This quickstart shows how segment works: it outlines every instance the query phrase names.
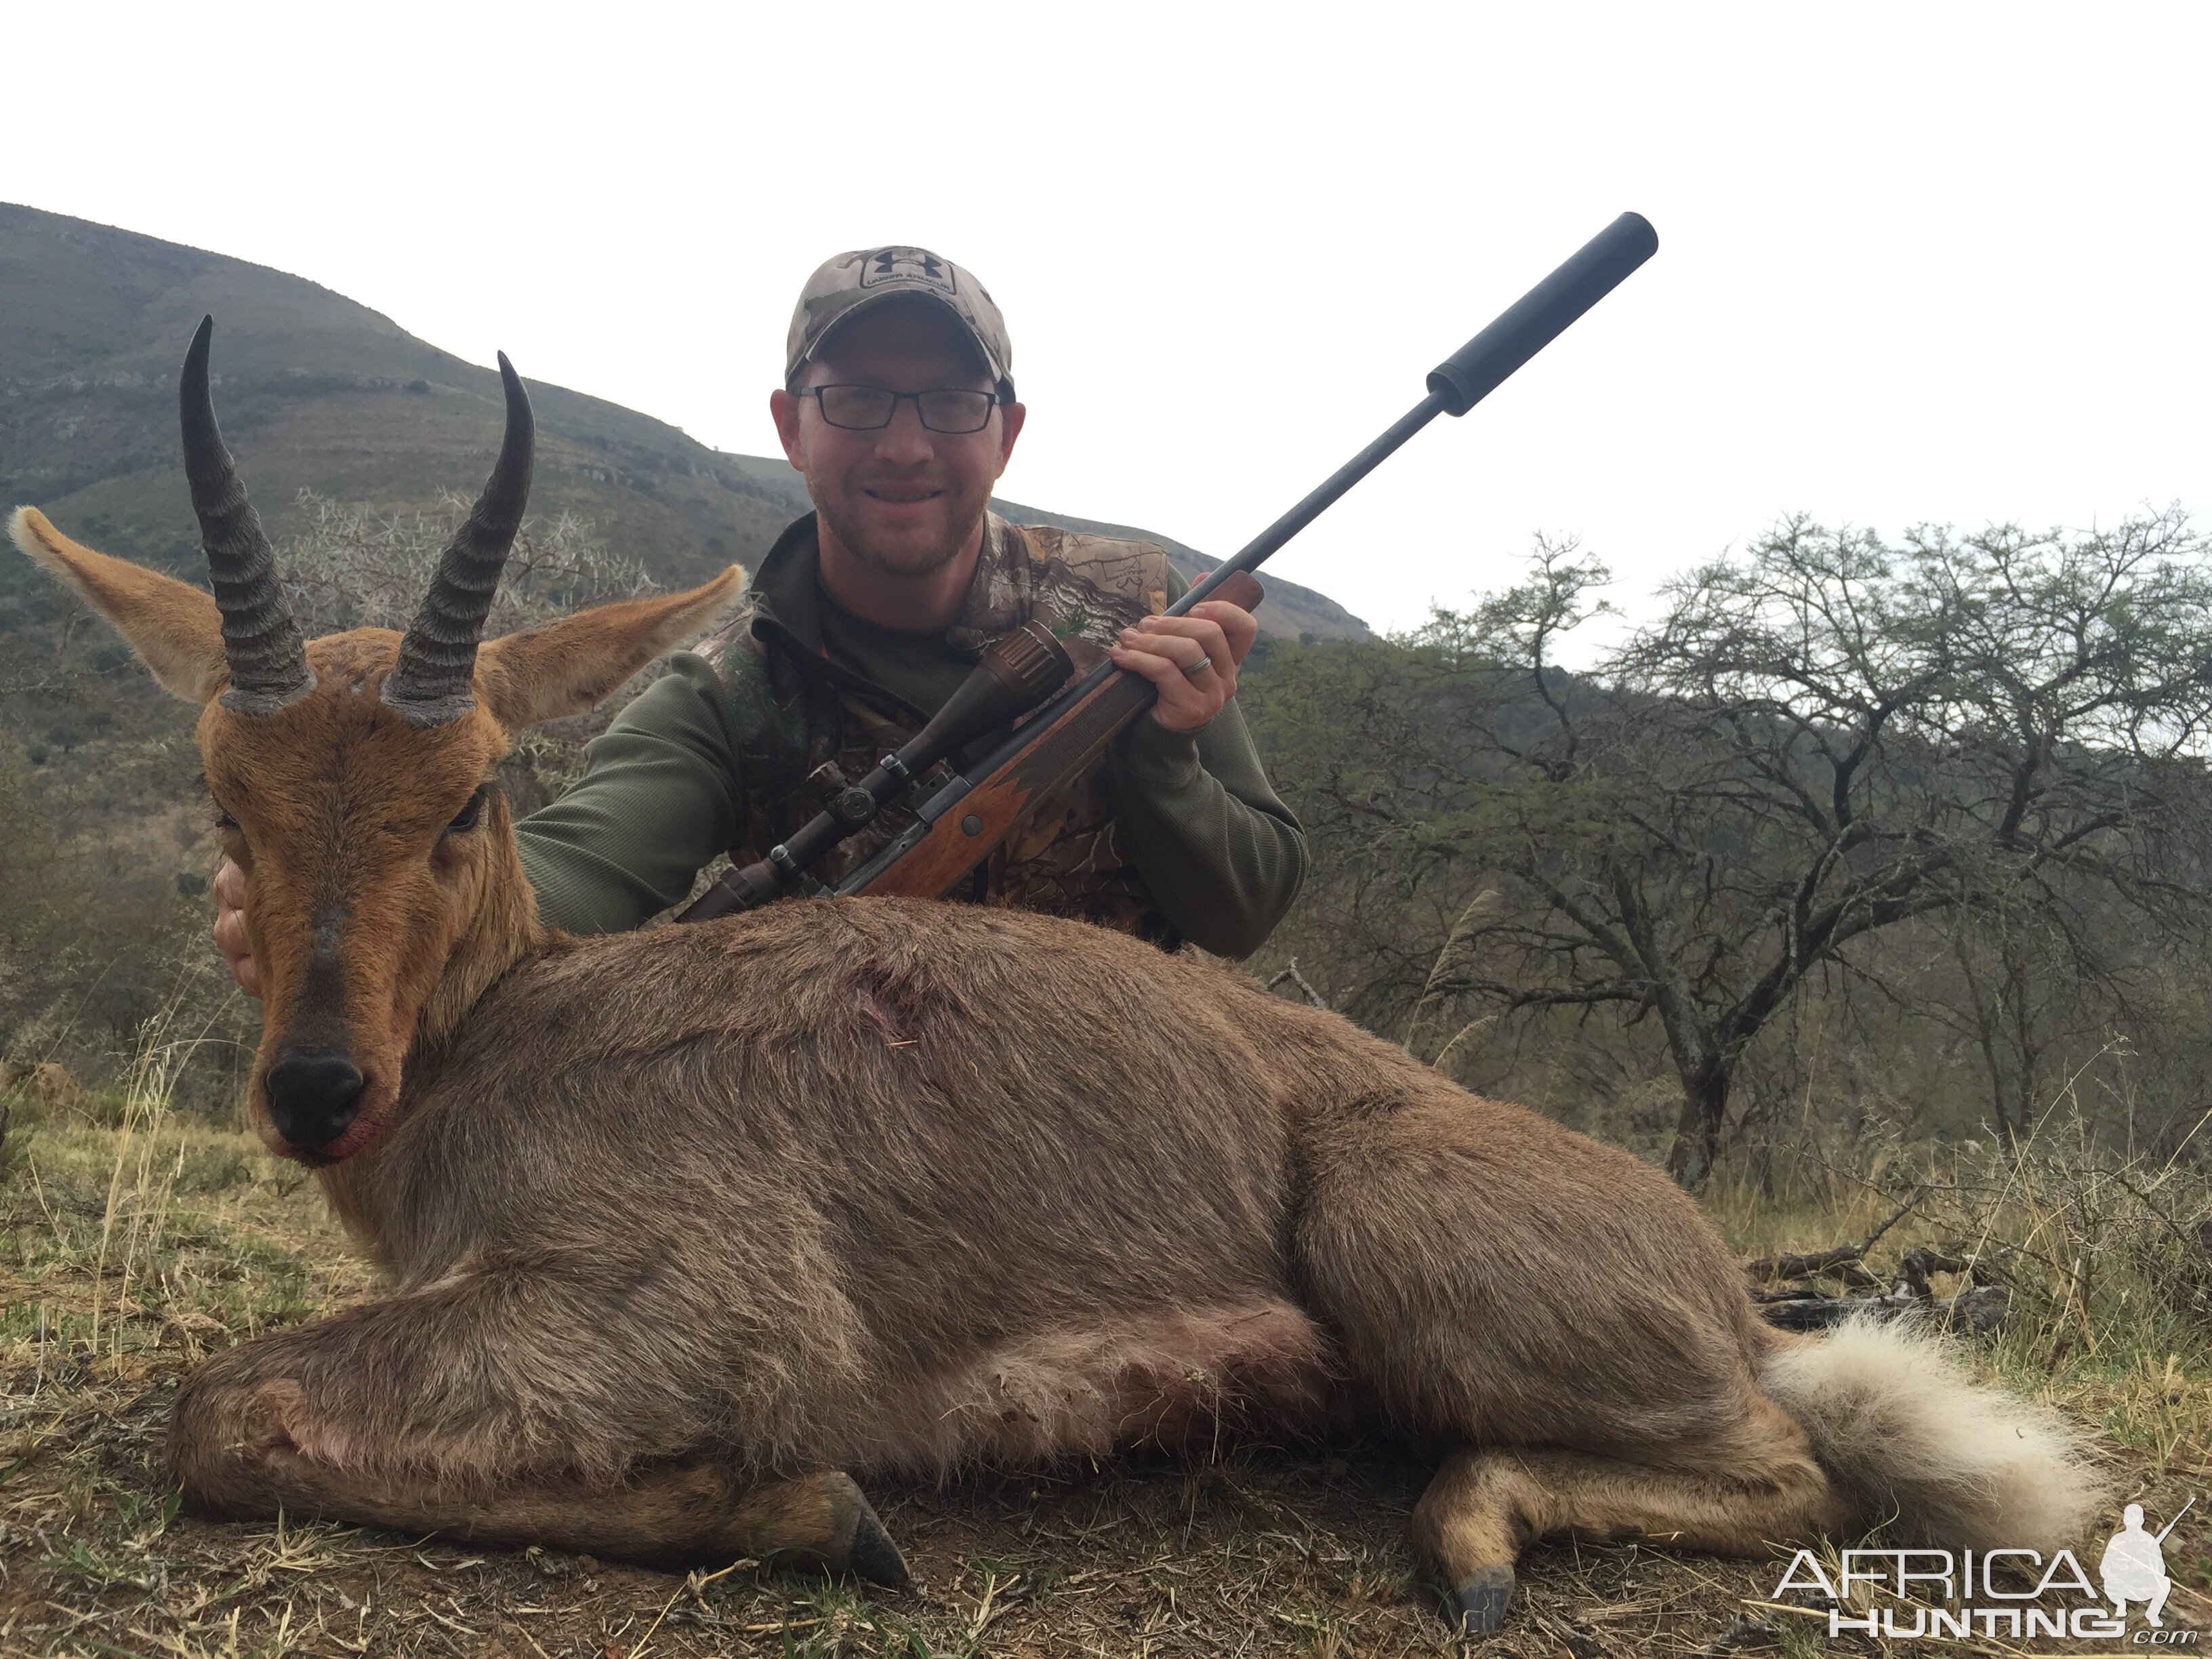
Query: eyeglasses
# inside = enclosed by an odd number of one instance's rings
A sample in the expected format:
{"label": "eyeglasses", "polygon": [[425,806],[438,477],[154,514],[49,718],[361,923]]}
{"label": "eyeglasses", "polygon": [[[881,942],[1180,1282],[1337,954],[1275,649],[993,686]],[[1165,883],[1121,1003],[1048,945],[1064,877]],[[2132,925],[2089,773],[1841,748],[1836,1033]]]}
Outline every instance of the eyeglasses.
{"label": "eyeglasses", "polygon": [[927,430],[944,434],[965,434],[980,431],[988,425],[993,408],[1002,401],[997,392],[949,388],[898,392],[883,387],[858,385],[830,385],[803,389],[796,395],[817,398],[823,421],[833,427],[850,430],[876,430],[889,425],[900,401],[913,400],[921,424]]}

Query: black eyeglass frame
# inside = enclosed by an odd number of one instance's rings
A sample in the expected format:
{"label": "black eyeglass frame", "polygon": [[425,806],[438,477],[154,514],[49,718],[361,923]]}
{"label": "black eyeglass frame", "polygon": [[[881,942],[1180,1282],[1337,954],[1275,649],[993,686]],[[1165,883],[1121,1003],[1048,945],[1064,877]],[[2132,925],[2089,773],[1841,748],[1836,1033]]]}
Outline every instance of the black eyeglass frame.
{"label": "black eyeglass frame", "polygon": [[[814,398],[823,422],[839,430],[873,431],[884,429],[896,417],[899,403],[912,399],[923,429],[943,435],[969,435],[987,428],[992,410],[1014,400],[997,390],[986,392],[972,387],[934,387],[909,392],[893,392],[887,388],[855,383],[840,383],[797,389],[794,396]],[[890,403],[882,420],[869,425],[856,425],[835,420],[829,414],[822,395],[831,391],[866,391],[890,398]],[[933,424],[921,401],[925,398],[944,393],[987,398],[981,421],[972,427],[948,428]]]}

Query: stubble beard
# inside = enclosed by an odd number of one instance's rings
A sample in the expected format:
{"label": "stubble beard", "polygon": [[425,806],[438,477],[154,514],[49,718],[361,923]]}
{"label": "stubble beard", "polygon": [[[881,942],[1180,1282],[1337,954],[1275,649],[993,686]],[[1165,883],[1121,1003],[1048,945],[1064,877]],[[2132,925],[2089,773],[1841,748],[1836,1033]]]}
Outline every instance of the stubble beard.
{"label": "stubble beard", "polygon": [[843,499],[832,496],[835,505],[817,502],[817,515],[827,523],[840,545],[858,562],[889,575],[912,579],[932,574],[954,562],[982,523],[985,510],[981,505],[964,523],[956,523],[942,536],[919,545],[886,546],[872,536],[855,514],[848,513]]}

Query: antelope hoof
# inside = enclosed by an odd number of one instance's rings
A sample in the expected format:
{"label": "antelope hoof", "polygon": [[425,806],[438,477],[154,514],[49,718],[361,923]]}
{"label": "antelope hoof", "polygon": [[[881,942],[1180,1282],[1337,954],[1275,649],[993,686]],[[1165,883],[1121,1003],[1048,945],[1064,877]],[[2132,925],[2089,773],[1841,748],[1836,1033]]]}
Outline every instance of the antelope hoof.
{"label": "antelope hoof", "polygon": [[892,1589],[908,1588],[911,1578],[902,1555],[863,1492],[849,1476],[840,1472],[821,1476],[819,1490],[828,1506],[826,1536],[819,1557],[831,1572],[848,1572],[872,1584]]}
{"label": "antelope hoof", "polygon": [[906,1588],[910,1577],[902,1556],[859,1486],[843,1472],[828,1471],[777,1482],[753,1492],[737,1517],[732,1537],[739,1553],[859,1577],[870,1583],[890,1588]]}
{"label": "antelope hoof", "polygon": [[1514,1573],[1510,1565],[1493,1565],[1479,1569],[1469,1580],[1455,1589],[1458,1626],[1464,1633],[1487,1633],[1498,1632],[1504,1625],[1505,1610],[1514,1582]]}
{"label": "antelope hoof", "polygon": [[863,1503],[863,1510],[855,1526],[845,1563],[851,1571],[866,1582],[886,1588],[903,1590],[910,1584],[910,1575],[900,1552],[872,1510]]}

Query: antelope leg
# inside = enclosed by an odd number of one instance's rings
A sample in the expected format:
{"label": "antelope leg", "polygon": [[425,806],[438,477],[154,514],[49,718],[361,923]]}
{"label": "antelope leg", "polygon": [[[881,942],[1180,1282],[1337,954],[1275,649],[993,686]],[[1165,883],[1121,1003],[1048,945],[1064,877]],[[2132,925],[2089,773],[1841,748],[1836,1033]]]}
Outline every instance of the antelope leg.
{"label": "antelope leg", "polygon": [[1462,1447],[1452,1451],[1416,1507],[1411,1530],[1415,1552],[1454,1601],[1453,1622],[1468,1632],[1495,1632],[1503,1623],[1521,1547],[1537,1538],[1564,1532],[1601,1537],[1641,1535],[1666,1540],[1672,1547],[1756,1558],[1780,1541],[1814,1538],[1837,1522],[1842,1506],[1793,1427],[1766,1459],[1731,1465],[1716,1455],[1707,1474],[1662,1469],[1565,1449]]}
{"label": "antelope leg", "polygon": [[191,1428],[208,1426],[219,1410],[230,1428],[218,1446],[172,1444],[191,1509],[216,1519],[268,1519],[278,1515],[343,1520],[483,1543],[517,1546],[532,1544],[671,1569],[752,1557],[818,1566],[894,1588],[908,1583],[904,1561],[864,1495],[848,1474],[829,1470],[764,1482],[749,1481],[728,1464],[709,1460],[673,1460],[645,1466],[616,1486],[569,1477],[513,1479],[486,1484],[396,1469],[352,1468],[301,1449],[283,1424],[298,1403],[264,1383],[256,1395],[195,1413]]}
{"label": "antelope leg", "polygon": [[711,1410],[680,1389],[656,1382],[588,1326],[549,1325],[534,1282],[526,1274],[472,1274],[242,1344],[210,1359],[185,1380],[170,1426],[169,1460],[193,1511],[228,1520],[313,1516],[497,1544],[534,1544],[664,1567],[781,1556],[899,1586],[908,1577],[898,1551],[851,1477],[833,1469],[766,1479],[717,1454]]}
{"label": "antelope leg", "polygon": [[708,1461],[669,1462],[643,1468],[614,1487],[571,1478],[510,1480],[485,1487],[394,1472],[351,1469],[301,1451],[277,1425],[264,1419],[257,1431],[234,1439],[212,1455],[198,1449],[179,1458],[190,1507],[214,1518],[263,1519],[279,1514],[345,1520],[490,1544],[532,1544],[667,1568],[751,1557],[813,1565],[896,1588],[908,1583],[904,1560],[858,1486],[842,1472],[829,1471],[752,1484],[726,1464]]}

